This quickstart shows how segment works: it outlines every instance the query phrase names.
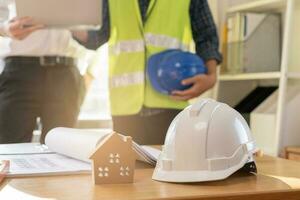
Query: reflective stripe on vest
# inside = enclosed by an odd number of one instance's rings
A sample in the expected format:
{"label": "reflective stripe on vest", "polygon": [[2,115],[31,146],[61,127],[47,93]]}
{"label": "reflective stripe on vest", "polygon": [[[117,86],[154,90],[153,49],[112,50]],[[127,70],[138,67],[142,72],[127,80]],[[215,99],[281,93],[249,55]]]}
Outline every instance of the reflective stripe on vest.
{"label": "reflective stripe on vest", "polygon": [[130,73],[114,76],[110,78],[110,88],[126,87],[131,85],[142,84],[144,83],[144,76],[145,78],[144,72],[133,72],[135,73]]}
{"label": "reflective stripe on vest", "polygon": [[142,40],[123,41],[119,42],[111,47],[110,48],[110,53],[114,55],[118,55],[122,53],[129,53],[140,52],[144,51],[145,45],[150,45],[156,47],[160,47],[170,49],[180,49],[184,51],[188,51],[188,46],[184,44],[179,40],[176,38],[165,35],[161,35],[157,34],[156,34],[149,33],[145,34],[145,42]]}
{"label": "reflective stripe on vest", "polygon": [[110,53],[114,55],[118,55],[122,53],[129,53],[140,52],[144,51],[145,45],[144,41],[142,40],[133,40],[129,41],[121,41],[114,45],[110,47]]}
{"label": "reflective stripe on vest", "polygon": [[176,38],[165,35],[154,34],[150,33],[146,33],[145,36],[146,45],[157,47],[160,47],[168,49],[180,49],[184,51],[186,51],[190,48],[189,47]]}

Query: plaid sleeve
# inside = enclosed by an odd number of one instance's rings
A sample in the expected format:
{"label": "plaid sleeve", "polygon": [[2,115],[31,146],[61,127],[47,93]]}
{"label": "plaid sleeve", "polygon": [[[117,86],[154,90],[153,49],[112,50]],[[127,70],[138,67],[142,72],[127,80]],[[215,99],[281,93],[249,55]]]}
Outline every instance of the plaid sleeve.
{"label": "plaid sleeve", "polygon": [[196,53],[205,60],[216,59],[218,63],[222,63],[222,56],[219,50],[219,40],[216,26],[214,22],[213,17],[208,4],[207,0],[191,0],[190,13],[191,23],[193,35],[193,38],[195,42],[196,48]]}

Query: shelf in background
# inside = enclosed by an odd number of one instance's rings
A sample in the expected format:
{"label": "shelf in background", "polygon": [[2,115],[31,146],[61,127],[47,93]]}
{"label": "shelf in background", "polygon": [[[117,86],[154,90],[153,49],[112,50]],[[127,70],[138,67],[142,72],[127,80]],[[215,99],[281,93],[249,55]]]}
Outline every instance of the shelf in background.
{"label": "shelf in background", "polygon": [[266,11],[277,10],[282,8],[286,5],[287,1],[288,0],[259,0],[257,1],[248,3],[237,6],[232,7],[227,10],[228,13],[243,12],[249,11],[256,12],[261,12]]}
{"label": "shelf in background", "polygon": [[235,74],[222,74],[219,76],[219,80],[222,81],[227,81],[244,80],[256,80],[273,79],[279,79],[281,74],[280,72],[266,72],[262,73],[253,73]]}

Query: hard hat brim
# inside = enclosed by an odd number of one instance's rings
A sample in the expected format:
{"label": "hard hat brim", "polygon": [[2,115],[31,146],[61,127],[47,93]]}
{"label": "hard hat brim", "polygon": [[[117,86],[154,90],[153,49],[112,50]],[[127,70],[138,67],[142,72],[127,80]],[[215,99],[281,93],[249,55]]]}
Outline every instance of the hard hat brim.
{"label": "hard hat brim", "polygon": [[[156,167],[152,177],[153,181],[154,180],[165,182],[182,183],[204,182],[215,181],[223,180],[227,178],[236,172],[240,170],[243,170],[246,165],[249,158],[249,155],[244,155],[244,156],[240,163],[225,170],[211,171],[207,170],[199,171],[181,171],[183,170],[178,171],[174,170],[168,171],[163,170],[158,167]],[[251,161],[251,166],[255,166],[255,170],[250,170],[246,172],[252,173],[256,173],[256,166],[254,160],[252,163]]]}

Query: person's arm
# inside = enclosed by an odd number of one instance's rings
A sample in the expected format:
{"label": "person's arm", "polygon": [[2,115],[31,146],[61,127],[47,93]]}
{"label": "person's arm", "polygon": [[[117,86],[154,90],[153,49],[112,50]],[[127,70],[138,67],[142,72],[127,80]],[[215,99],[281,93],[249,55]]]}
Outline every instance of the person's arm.
{"label": "person's arm", "polygon": [[193,37],[196,47],[196,52],[200,57],[206,61],[212,59],[216,60],[219,65],[222,61],[222,57],[219,51],[219,39],[216,26],[210,9],[207,0],[191,0],[191,8],[190,12]]}
{"label": "person's arm", "polygon": [[94,72],[93,68],[98,66],[94,66],[94,60],[96,55],[96,51],[87,49],[83,45],[79,44],[76,40],[72,38],[72,36],[70,32],[67,33],[70,34],[70,38],[66,49],[64,50],[66,51],[68,56],[78,59],[77,68],[79,69],[80,73],[84,78],[86,88],[88,89],[91,84],[92,81],[96,75],[96,74],[92,73]]}
{"label": "person's arm", "polygon": [[67,55],[71,57],[72,57],[84,62],[81,62],[78,67],[79,70],[82,75],[86,74],[87,72],[88,67],[91,66],[91,62],[92,63],[96,53],[96,51],[87,49],[82,45],[72,38],[71,33],[69,33],[70,35],[70,37],[67,48],[66,48],[65,52],[67,52]]}
{"label": "person's arm", "polygon": [[[73,41],[73,47],[79,45],[77,42],[89,49],[97,50],[95,49],[97,49],[108,41],[110,36],[110,22],[109,15],[108,0],[103,0],[102,15],[103,20],[101,29],[97,31],[77,32],[72,32],[73,36],[78,41]],[[85,71],[84,76],[86,87],[88,88],[92,81],[96,76],[94,68],[99,66],[97,66],[93,65],[93,59],[90,59],[91,62],[84,68],[86,69],[81,69],[81,71]],[[78,49],[77,47],[77,52],[84,52],[83,47],[79,47]],[[90,52],[91,51],[85,50],[86,51]],[[97,56],[96,53],[95,56]]]}
{"label": "person's arm", "polygon": [[43,24],[36,23],[31,17],[23,17],[19,18],[16,18],[12,20],[11,20],[7,23],[4,24],[4,28],[5,36],[9,37],[16,40],[23,40],[33,32],[37,30],[42,29],[45,27]]}
{"label": "person's arm", "polygon": [[24,39],[33,32],[40,29],[44,28],[43,24],[36,23],[31,17],[25,17],[15,18],[11,20],[9,20],[9,4],[13,2],[10,0],[1,0],[0,3],[0,34],[3,36],[9,37],[13,39],[20,40]]}
{"label": "person's arm", "polygon": [[172,94],[172,98],[176,100],[189,100],[193,98],[197,97],[214,86],[217,80],[217,65],[221,63],[222,57],[219,51],[219,40],[215,23],[214,22],[213,17],[208,4],[207,0],[191,0],[190,14],[193,37],[196,47],[196,52],[205,62],[208,72],[206,75],[198,75],[194,77],[187,79],[182,82],[183,85],[188,85],[192,84],[193,86],[187,90],[181,91],[174,91]]}
{"label": "person's arm", "polygon": [[103,2],[102,25],[101,29],[97,32],[93,31],[88,32],[89,37],[88,38],[88,44],[95,45],[93,46],[99,47],[108,42],[110,35],[110,22],[109,11],[109,7],[108,0],[103,0]]}
{"label": "person's arm", "polygon": [[94,31],[88,31],[82,32],[84,31],[77,32],[73,32],[73,35],[76,39],[78,41],[87,48],[90,49],[96,50],[97,49],[108,41],[110,36],[110,22],[109,15],[108,0],[103,0],[102,15],[102,25],[100,30]]}

